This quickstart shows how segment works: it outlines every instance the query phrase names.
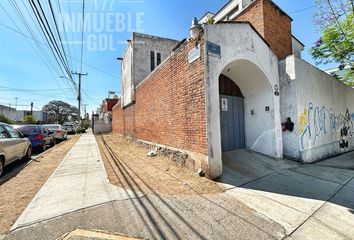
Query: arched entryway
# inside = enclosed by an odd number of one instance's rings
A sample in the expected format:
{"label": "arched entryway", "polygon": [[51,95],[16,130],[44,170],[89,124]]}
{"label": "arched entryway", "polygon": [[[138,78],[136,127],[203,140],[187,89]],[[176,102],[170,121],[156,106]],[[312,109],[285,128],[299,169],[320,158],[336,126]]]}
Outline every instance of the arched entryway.
{"label": "arched entryway", "polygon": [[273,97],[274,93],[273,89],[267,77],[259,67],[250,61],[244,60],[237,60],[228,64],[222,71],[219,78],[220,114],[221,147],[224,152],[245,148],[271,156],[275,156],[275,134],[274,105]]}

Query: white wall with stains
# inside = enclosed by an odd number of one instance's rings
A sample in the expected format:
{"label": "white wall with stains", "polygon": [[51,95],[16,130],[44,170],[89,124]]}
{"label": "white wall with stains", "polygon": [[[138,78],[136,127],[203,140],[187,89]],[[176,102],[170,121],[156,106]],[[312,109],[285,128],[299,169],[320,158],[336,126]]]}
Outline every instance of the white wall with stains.
{"label": "white wall with stains", "polygon": [[[282,138],[280,114],[280,98],[274,94],[275,85],[279,86],[278,63],[278,59],[259,35],[247,23],[221,23],[223,24],[206,25],[204,30],[205,32],[205,40],[211,42],[220,46],[221,52],[220,57],[208,55],[207,49],[205,49],[205,68],[206,98],[208,156],[211,178],[219,176],[222,172],[222,157],[220,123],[219,88],[218,80],[221,73],[225,74],[235,81],[244,93],[245,97],[245,112],[246,142],[248,147],[252,150],[272,156],[277,158],[282,157]],[[270,112],[265,112],[265,106],[270,106]],[[255,114],[251,115],[251,110],[255,110]]]}
{"label": "white wall with stains", "polygon": [[291,56],[279,63],[279,67],[281,88],[281,111],[283,121],[289,116],[295,124],[295,128],[293,132],[287,131],[283,133],[284,149],[284,156],[308,163],[316,161],[345,152],[350,151],[354,149],[354,90],[322,71],[301,59]]}

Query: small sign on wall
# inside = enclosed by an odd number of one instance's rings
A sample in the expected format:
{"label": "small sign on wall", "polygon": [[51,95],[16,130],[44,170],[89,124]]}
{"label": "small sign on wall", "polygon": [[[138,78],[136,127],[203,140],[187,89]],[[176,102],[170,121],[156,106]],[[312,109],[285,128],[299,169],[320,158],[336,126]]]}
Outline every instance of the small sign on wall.
{"label": "small sign on wall", "polygon": [[191,63],[200,58],[200,44],[197,45],[197,46],[192,49],[188,52],[188,62]]}
{"label": "small sign on wall", "polygon": [[227,112],[228,110],[228,99],[226,98],[222,98],[221,101],[221,107],[222,111]]}
{"label": "small sign on wall", "polygon": [[221,49],[220,45],[218,45],[214,43],[207,41],[207,51],[208,55],[220,58],[221,56]]}

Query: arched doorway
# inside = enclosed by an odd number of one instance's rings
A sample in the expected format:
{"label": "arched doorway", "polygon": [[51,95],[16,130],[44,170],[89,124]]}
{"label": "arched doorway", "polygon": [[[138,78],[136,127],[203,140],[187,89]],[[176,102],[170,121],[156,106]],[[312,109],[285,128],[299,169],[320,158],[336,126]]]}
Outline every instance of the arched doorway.
{"label": "arched doorway", "polygon": [[228,77],[223,74],[219,75],[219,79],[220,108],[221,139],[222,151],[226,152],[238,149],[242,149],[245,148],[245,140],[244,117],[244,97],[240,89],[237,84]]}
{"label": "arched doorway", "polygon": [[237,60],[228,64],[222,71],[219,77],[220,116],[221,146],[222,152],[232,151],[238,149],[246,148],[270,156],[275,156],[275,146],[276,142],[275,132],[274,97],[274,91],[267,77],[259,67],[253,63],[247,60]]}

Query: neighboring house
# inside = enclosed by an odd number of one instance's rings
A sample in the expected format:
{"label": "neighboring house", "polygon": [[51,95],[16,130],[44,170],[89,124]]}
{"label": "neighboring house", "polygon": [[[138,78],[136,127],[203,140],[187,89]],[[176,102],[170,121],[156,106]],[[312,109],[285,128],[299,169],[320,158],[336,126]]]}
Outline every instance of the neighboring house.
{"label": "neighboring house", "polygon": [[[207,13],[199,22],[194,19],[190,37],[173,46],[174,41],[167,40],[171,45],[162,56],[161,64],[153,69],[149,52],[162,51],[155,49],[164,41],[157,37],[149,37],[150,41],[140,44],[138,53],[134,51],[139,34],[134,33],[122,60],[122,101],[113,108],[113,131],[139,141],[186,153],[183,165],[195,171],[202,169],[209,178],[216,178],[222,174],[223,166],[223,153],[244,148],[277,158],[287,157],[302,162],[309,163],[354,149],[354,90],[301,59],[301,53],[305,46],[292,35],[291,26],[292,19],[271,0],[231,0],[215,14]],[[206,24],[210,18],[214,19],[214,24]],[[151,64],[151,69],[146,68]]]}
{"label": "neighboring house", "polygon": [[99,110],[99,114],[93,116],[93,130],[95,134],[102,133],[107,133],[112,132],[112,110],[115,105],[119,102],[119,98],[117,96],[116,98],[109,99],[111,98],[106,98],[106,99],[102,101],[101,107],[97,110]]}
{"label": "neighboring house", "polygon": [[128,45],[123,58],[119,58],[122,62],[122,103],[124,107],[134,103],[135,99],[135,88],[149,75],[167,58],[169,57],[173,49],[180,41],[138,33],[133,33],[131,40],[128,40]]}
{"label": "neighboring house", "polygon": [[[48,122],[48,113],[41,111],[32,111],[32,115],[38,123],[43,124],[49,123]],[[22,122],[25,116],[31,115],[31,111],[21,110],[17,110],[16,113],[15,121],[18,122]]]}
{"label": "neighboring house", "polygon": [[16,110],[15,108],[7,107],[9,106],[0,105],[0,114],[3,115],[9,119],[13,121],[15,120]]}

